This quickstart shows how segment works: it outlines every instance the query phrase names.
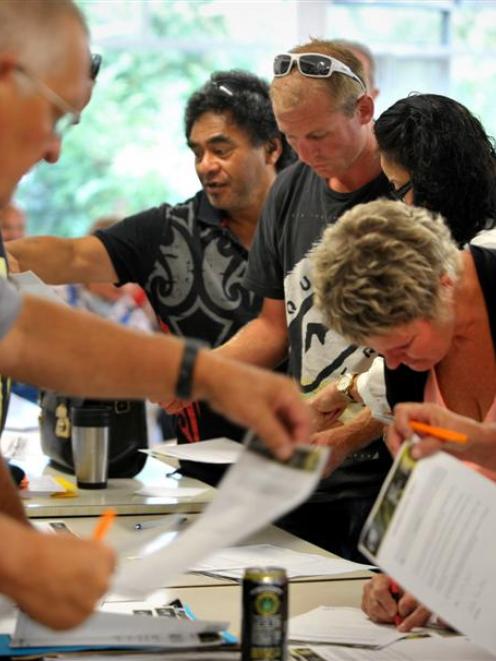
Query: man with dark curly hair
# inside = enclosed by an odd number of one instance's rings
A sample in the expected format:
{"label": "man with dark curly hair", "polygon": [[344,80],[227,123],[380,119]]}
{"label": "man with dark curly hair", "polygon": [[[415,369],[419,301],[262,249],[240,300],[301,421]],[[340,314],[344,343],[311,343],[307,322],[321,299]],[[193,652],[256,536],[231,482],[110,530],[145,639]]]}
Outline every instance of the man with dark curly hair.
{"label": "man with dark curly hair", "polygon": [[[213,73],[206,83],[189,98],[185,112],[185,133],[187,142],[195,157],[195,166],[202,188],[194,197],[176,205],[164,204],[128,218],[106,230],[97,231],[94,236],[77,239],[33,238],[9,243],[9,254],[17,260],[20,270],[31,269],[52,284],[74,282],[137,283],[144,287],[163,332],[200,339],[215,347],[230,338],[241,327],[257,315],[262,299],[245,288],[243,282],[249,250],[264,201],[278,171],[296,158],[277,126],[271,106],[268,83],[247,72],[234,70]],[[238,441],[243,437],[244,429],[225,419],[202,402],[194,402],[175,417],[178,442],[192,442],[224,436]],[[189,463],[182,466],[185,472],[215,483],[223,472],[222,468]]]}

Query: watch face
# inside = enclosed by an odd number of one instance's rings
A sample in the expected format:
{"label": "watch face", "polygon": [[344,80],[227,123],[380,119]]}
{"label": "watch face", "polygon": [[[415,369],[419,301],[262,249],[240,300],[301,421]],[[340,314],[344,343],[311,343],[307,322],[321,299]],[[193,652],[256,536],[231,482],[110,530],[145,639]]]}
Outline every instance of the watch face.
{"label": "watch face", "polygon": [[341,376],[337,382],[336,387],[339,392],[344,394],[348,394],[348,391],[352,383],[353,379],[353,375],[348,373]]}

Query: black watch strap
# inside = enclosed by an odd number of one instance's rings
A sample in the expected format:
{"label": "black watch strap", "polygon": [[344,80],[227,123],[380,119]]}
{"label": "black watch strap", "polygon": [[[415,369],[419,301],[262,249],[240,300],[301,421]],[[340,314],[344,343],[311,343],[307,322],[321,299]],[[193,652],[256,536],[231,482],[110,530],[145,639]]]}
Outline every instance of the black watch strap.
{"label": "black watch strap", "polygon": [[206,348],[204,344],[198,341],[187,338],[185,342],[177,380],[175,390],[175,394],[178,399],[186,400],[191,399],[192,393],[194,369],[198,353],[201,349]]}

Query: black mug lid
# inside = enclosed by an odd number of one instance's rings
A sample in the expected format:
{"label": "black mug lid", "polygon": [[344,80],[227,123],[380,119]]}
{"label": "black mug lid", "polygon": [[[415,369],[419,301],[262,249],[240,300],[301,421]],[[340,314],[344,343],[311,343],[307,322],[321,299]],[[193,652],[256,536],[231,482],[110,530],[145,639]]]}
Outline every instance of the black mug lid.
{"label": "black mug lid", "polygon": [[111,409],[108,407],[73,407],[71,411],[71,421],[73,426],[80,427],[104,427],[110,425],[111,413]]}

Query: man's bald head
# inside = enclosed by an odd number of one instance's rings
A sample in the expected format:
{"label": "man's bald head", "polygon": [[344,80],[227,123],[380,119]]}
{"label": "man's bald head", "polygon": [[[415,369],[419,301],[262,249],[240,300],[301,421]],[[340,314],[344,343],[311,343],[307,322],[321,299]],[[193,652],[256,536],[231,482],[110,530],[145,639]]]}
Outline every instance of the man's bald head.
{"label": "man's bald head", "polygon": [[24,64],[28,64],[32,70],[39,74],[49,69],[53,70],[58,66],[67,46],[66,40],[71,37],[65,29],[68,20],[77,22],[88,36],[88,30],[85,18],[72,0],[0,0],[0,53],[9,53],[17,58],[22,58]]}

